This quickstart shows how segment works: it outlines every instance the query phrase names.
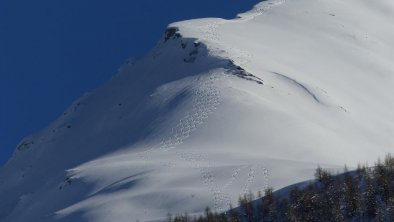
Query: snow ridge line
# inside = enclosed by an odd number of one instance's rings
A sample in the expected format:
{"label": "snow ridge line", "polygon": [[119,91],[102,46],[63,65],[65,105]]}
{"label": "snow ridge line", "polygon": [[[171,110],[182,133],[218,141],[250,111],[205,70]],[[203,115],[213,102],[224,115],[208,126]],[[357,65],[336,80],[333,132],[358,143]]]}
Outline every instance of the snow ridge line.
{"label": "snow ridge line", "polygon": [[260,3],[259,5],[255,6],[252,10],[245,13],[240,14],[237,18],[230,20],[226,20],[222,19],[222,20],[212,22],[207,25],[200,27],[199,28],[200,31],[204,33],[203,38],[210,41],[217,42],[220,40],[220,36],[218,36],[217,32],[216,32],[219,27],[224,24],[234,22],[244,22],[249,21],[265,13],[269,10],[273,8],[277,7],[287,2],[287,0],[268,0],[270,1]]}
{"label": "snow ridge line", "polygon": [[269,10],[273,8],[277,7],[287,2],[287,0],[273,0],[269,1],[260,3],[260,6],[258,5],[250,11],[244,14],[241,14],[241,17],[237,20],[234,21],[248,21],[252,20],[257,17],[265,13]]}
{"label": "snow ridge line", "polygon": [[[211,72],[208,79],[194,91],[193,105],[192,110],[188,112],[185,116],[181,118],[176,126],[172,128],[169,136],[160,140],[159,146],[154,146],[142,152],[136,154],[137,157],[143,160],[147,163],[153,160],[155,154],[163,152],[168,152],[176,148],[178,145],[183,144],[186,139],[190,137],[192,133],[198,129],[214,111],[221,102],[220,90],[214,86],[219,77],[217,73]],[[211,169],[212,165],[206,161],[208,159],[200,154],[188,152],[175,151],[174,153],[177,159],[185,161],[200,171],[202,182],[206,185],[213,196],[214,200],[214,209],[218,211],[224,211],[223,205],[227,207],[231,205],[231,197],[223,191],[235,182],[243,169],[239,168],[235,170],[229,182],[221,187],[216,184],[215,180],[215,176]],[[204,33],[203,38],[208,41],[217,42],[221,39],[217,33],[217,29],[222,25],[228,22],[239,22],[248,21],[264,13],[268,10],[276,6],[283,4],[286,0],[267,1],[263,6],[254,8],[248,16],[233,20],[224,20],[216,21],[207,25],[200,27],[200,30]],[[265,181],[264,188],[268,187],[268,171],[262,166],[254,166],[249,167],[248,178],[241,192],[244,194],[250,192],[250,186],[254,183],[256,171],[259,167],[262,170]],[[239,51],[237,59],[239,59],[241,64],[245,64],[249,62],[251,55],[239,49],[233,48],[232,50]],[[232,67],[224,67],[227,72],[220,74],[227,75],[232,71],[240,71]],[[174,162],[161,162],[161,166],[172,167],[177,164]],[[219,55],[214,55],[225,60],[233,61]],[[210,44],[206,44],[209,51],[216,51],[209,48]],[[207,162],[205,166],[201,166],[201,162]]]}
{"label": "snow ridge line", "polygon": [[[221,102],[220,90],[215,85],[216,81],[222,76],[226,76],[232,74],[245,79],[255,81],[262,85],[262,80],[249,77],[245,78],[241,74],[246,73],[242,68],[235,65],[232,59],[220,55],[220,53],[215,53],[216,49],[211,48],[209,42],[217,42],[221,39],[217,34],[217,29],[229,21],[223,20],[219,20],[199,28],[203,34],[203,38],[207,41],[206,48],[212,52],[212,56],[220,58],[224,61],[230,61],[230,65],[224,65],[224,73],[216,74],[210,71],[208,80],[206,80],[194,91],[193,104],[192,110],[188,112],[185,116],[181,118],[176,126],[172,128],[169,136],[162,139],[158,147],[153,147],[137,155],[148,163],[148,161],[153,160],[154,153],[161,152],[167,152],[171,151],[184,142],[199,126],[203,124],[206,120],[214,111]],[[233,184],[237,179],[241,169],[236,169],[231,178],[225,185],[219,186],[215,181],[215,175],[212,170],[212,166],[203,155],[194,153],[176,150],[174,153],[177,159],[184,161],[189,164],[192,168],[198,169],[201,175],[202,183],[207,186],[209,191],[213,197],[213,207],[217,212],[222,212],[228,209],[231,205],[231,196],[224,191]],[[247,180],[241,191],[244,194],[248,193],[252,184],[254,183],[257,166],[250,166]],[[237,56],[241,64],[245,64],[249,62],[251,55],[241,50],[233,48],[232,50],[238,51]],[[267,170],[261,166],[265,181],[264,188],[268,187]],[[162,162],[161,164],[166,167],[172,167],[177,164],[174,162]],[[205,166],[200,165],[205,162]]]}

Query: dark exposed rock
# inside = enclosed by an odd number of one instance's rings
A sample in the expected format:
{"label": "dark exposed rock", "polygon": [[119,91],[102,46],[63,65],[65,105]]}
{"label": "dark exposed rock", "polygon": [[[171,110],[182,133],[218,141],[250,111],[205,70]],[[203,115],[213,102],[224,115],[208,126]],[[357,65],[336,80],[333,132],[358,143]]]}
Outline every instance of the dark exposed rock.
{"label": "dark exposed rock", "polygon": [[178,28],[170,27],[166,29],[165,33],[165,37],[164,42],[166,42],[170,39],[172,38],[173,39],[181,38],[182,36],[179,32],[178,34],[179,29]]}
{"label": "dark exposed rock", "polygon": [[257,84],[264,85],[263,80],[256,76],[248,72],[242,67],[238,65],[235,64],[234,61],[230,60],[228,65],[229,67],[228,73],[230,73],[239,77],[243,79],[256,82]]}
{"label": "dark exposed rock", "polygon": [[34,141],[30,141],[26,140],[27,141],[23,141],[17,148],[17,150],[22,151],[26,150],[30,148],[31,148],[32,145],[34,145]]}

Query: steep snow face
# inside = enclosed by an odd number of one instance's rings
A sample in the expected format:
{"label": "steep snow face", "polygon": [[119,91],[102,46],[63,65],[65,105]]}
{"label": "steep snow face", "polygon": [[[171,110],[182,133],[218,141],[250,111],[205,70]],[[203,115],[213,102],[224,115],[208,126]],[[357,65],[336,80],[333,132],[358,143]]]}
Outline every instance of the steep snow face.
{"label": "steep snow face", "polygon": [[394,141],[394,101],[391,97],[394,93],[394,3],[390,0],[273,0],[263,2],[250,11],[233,20],[213,19],[200,19],[171,24],[156,48],[141,60],[129,60],[109,83],[75,102],[58,120],[42,131],[23,140],[8,163],[0,171],[0,222],[35,221],[141,221],[158,220],[170,212],[200,213],[207,204],[220,211],[228,208],[231,203],[236,204],[239,194],[260,190],[269,185],[278,188],[310,178],[317,164],[339,169],[346,163],[354,167],[359,162],[372,161],[390,151]]}

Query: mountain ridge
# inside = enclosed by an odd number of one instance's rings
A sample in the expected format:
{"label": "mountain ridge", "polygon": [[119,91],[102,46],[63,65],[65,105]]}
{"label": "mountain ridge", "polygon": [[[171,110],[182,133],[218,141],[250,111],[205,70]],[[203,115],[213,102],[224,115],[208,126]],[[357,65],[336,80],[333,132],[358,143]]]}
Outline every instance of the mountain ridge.
{"label": "mountain ridge", "polygon": [[[4,200],[0,205],[0,221],[24,221],[28,218],[38,221],[102,221],[157,220],[174,211],[201,212],[208,202],[216,212],[225,210],[238,199],[238,194],[264,189],[269,185],[278,188],[297,182],[309,179],[317,164],[338,170],[346,162],[354,166],[359,161],[368,161],[385,154],[394,141],[391,137],[393,117],[390,111],[394,106],[390,96],[394,67],[389,63],[394,43],[390,38],[394,33],[387,31],[392,25],[384,19],[394,17],[391,13],[379,14],[377,8],[385,6],[386,13],[394,11],[388,0],[377,1],[371,9],[369,1],[275,1],[263,1],[251,11],[240,15],[235,20],[213,19],[198,19],[170,24],[157,46],[143,59],[129,60],[109,83],[77,100],[62,116],[47,128],[21,142],[13,157],[0,171],[0,194]],[[364,15],[362,23],[358,18],[359,13]],[[380,22],[379,28],[374,26],[376,20]]]}

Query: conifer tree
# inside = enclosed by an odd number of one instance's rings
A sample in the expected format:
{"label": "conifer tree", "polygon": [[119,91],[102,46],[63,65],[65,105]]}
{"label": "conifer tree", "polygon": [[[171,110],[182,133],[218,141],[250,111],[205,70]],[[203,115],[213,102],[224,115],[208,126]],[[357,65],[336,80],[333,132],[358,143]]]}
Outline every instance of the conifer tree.
{"label": "conifer tree", "polygon": [[275,198],[273,194],[273,188],[267,188],[265,191],[265,195],[262,202],[262,209],[263,221],[271,222],[272,221],[276,221],[277,217],[277,211]]}
{"label": "conifer tree", "polygon": [[366,181],[365,200],[364,198],[365,206],[365,215],[369,218],[375,218],[376,214],[376,205],[377,203],[376,198],[376,194],[374,185],[370,178]]}
{"label": "conifer tree", "polygon": [[394,221],[394,197],[390,197],[390,198],[387,205],[387,217],[388,221]]}
{"label": "conifer tree", "polygon": [[232,222],[241,222],[241,217],[239,213],[235,210],[234,210],[232,206],[230,204],[229,217],[229,221]]}
{"label": "conifer tree", "polygon": [[343,193],[344,209],[346,218],[352,218],[357,216],[359,212],[361,203],[361,198],[359,189],[355,180],[349,173],[345,173],[345,176],[343,186]]}

